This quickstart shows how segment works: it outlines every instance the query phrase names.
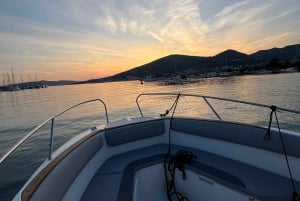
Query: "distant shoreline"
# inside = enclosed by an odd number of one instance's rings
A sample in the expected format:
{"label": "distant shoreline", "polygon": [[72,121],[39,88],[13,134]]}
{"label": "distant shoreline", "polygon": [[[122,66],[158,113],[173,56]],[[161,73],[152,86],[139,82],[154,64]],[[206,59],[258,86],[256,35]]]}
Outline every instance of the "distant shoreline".
{"label": "distant shoreline", "polygon": [[[160,78],[149,80],[132,79],[130,80],[114,80],[108,81],[90,82],[86,82],[82,83],[79,81],[68,81],[63,84],[57,84],[57,82],[59,81],[48,81],[51,82],[55,82],[55,85],[47,85],[51,87],[60,86],[66,86],[84,84],[97,84],[101,83],[120,82],[137,81],[142,84],[141,81],[144,83],[151,82],[159,82],[168,85],[184,84],[185,83],[197,82],[201,80],[201,79],[214,78],[226,78],[242,76],[258,76],[256,75],[262,76],[266,75],[285,74],[300,73],[300,71],[283,71],[281,72],[275,72],[277,73],[271,72],[263,72],[256,73],[258,72],[253,72],[245,74],[240,74],[224,75],[220,75],[205,77],[195,77],[195,76],[183,78],[179,77]],[[1,86],[0,88],[0,92],[12,92],[5,90],[1,90]],[[43,81],[46,82],[47,84],[47,81]]]}
{"label": "distant shoreline", "polygon": [[284,70],[276,71],[264,70],[252,71],[241,73],[237,71],[227,72],[217,72],[213,71],[201,74],[195,75],[188,75],[181,73],[176,74],[168,76],[155,77],[155,76],[148,77],[145,79],[138,78],[124,79],[108,79],[106,78],[91,80],[81,82],[81,81],[73,83],[74,84],[85,84],[102,83],[113,82],[134,81],[146,82],[165,81],[180,80],[195,79],[199,79],[215,77],[231,77],[235,76],[254,75],[268,75],[273,74],[294,73],[298,73],[300,72],[298,68],[296,67],[292,67],[294,68],[289,68]]}

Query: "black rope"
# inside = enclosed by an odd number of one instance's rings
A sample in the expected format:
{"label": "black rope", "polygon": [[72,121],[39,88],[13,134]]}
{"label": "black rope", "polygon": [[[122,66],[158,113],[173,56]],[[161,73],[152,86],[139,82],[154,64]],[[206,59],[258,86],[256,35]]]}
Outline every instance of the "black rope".
{"label": "black rope", "polygon": [[271,136],[270,131],[273,118],[273,113],[276,112],[277,108],[276,106],[272,105],[271,107],[270,105],[271,112],[270,114],[269,123],[266,135],[264,136],[264,140],[266,141],[270,140]]}
{"label": "black rope", "polygon": [[278,129],[279,135],[280,135],[280,139],[284,153],[286,162],[287,165],[290,178],[293,190],[293,201],[299,201],[300,199],[300,198],[296,190],[295,183],[294,185],[294,180],[292,174],[289,162],[287,154],[287,152],[283,137],[281,131],[279,124],[279,123],[276,111],[274,111],[275,116]]}
{"label": "black rope", "polygon": [[[188,153],[187,151],[183,152],[178,152],[177,155],[170,158],[171,152],[171,129],[174,116],[180,95],[180,93],[179,93],[176,98],[170,109],[166,110],[165,114],[161,114],[161,117],[164,117],[173,109],[169,125],[168,142],[168,150],[165,156],[164,161],[164,167],[166,184],[167,196],[169,201],[173,201],[172,197],[176,196],[177,201],[188,201],[188,199],[181,194],[182,193],[177,192],[175,185],[175,171],[177,167],[182,173],[182,177],[186,179],[186,175],[184,170],[184,166],[185,162],[190,160],[190,152]],[[169,181],[169,177],[171,178]]]}
{"label": "black rope", "polygon": [[170,108],[165,111],[165,113],[159,115],[162,117],[166,117],[173,108],[174,108],[172,115],[172,116],[171,120],[173,117],[174,113],[177,106],[178,101],[180,94],[181,93],[179,93],[176,98],[174,102]]}
{"label": "black rope", "polygon": [[[172,109],[174,107],[169,124],[168,141],[168,148],[166,156],[165,154],[164,163],[164,168],[166,184],[166,189],[168,193],[170,188],[169,186],[168,177],[167,169],[167,165],[171,150],[171,126],[172,122],[175,112],[180,95],[180,93],[179,93],[176,98],[173,104],[169,110],[166,110],[166,112],[164,116],[168,114],[171,108]],[[168,199],[170,201],[172,201],[171,197],[172,196],[167,193]]]}
{"label": "black rope", "polygon": [[169,112],[170,111],[173,109],[171,117],[169,124],[168,140],[168,147],[167,156],[166,154],[167,158],[170,154],[171,142],[171,128],[175,112],[179,99],[180,95],[180,93],[179,93],[176,98],[174,102],[168,111],[167,109],[165,114],[161,114],[161,116],[166,116]]}
{"label": "black rope", "polygon": [[276,111],[277,111],[277,107],[273,105],[271,106],[270,107],[271,110],[269,124],[266,135],[264,136],[264,140],[266,141],[270,140],[271,135],[270,134],[271,125],[272,123],[273,115],[274,113],[275,117],[279,134],[280,135],[280,139],[283,150],[285,157],[286,162],[288,170],[291,183],[293,190],[293,201],[300,201],[300,198],[296,190],[295,184],[294,181],[291,170],[287,154],[287,150],[284,141],[281,131],[280,127],[279,122]]}

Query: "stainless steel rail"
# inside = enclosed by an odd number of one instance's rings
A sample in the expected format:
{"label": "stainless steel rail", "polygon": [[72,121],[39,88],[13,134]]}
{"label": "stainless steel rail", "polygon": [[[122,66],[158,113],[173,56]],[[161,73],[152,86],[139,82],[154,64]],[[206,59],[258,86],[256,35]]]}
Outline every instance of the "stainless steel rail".
{"label": "stainless steel rail", "polygon": [[[51,117],[47,120],[35,128],[21,139],[9,150],[0,158],[0,164],[9,156],[23,143],[31,136],[35,133],[42,127],[46,124],[51,121],[50,141],[49,146],[49,152],[48,159],[51,159],[52,155],[53,145],[53,136],[54,122],[55,118],[76,107],[90,102],[99,101],[103,104],[105,111],[106,118],[106,122],[109,123],[107,109],[106,105],[104,101],[100,99],[92,99],[94,100],[90,100],[79,103],[71,107],[70,107],[63,111]],[[177,93],[143,93],[139,95],[138,95],[136,99],[136,103],[139,111],[141,115],[141,117],[145,117],[140,106],[139,99],[143,96],[174,96],[175,98],[179,98],[184,96],[193,97],[203,98],[203,99],[209,107],[219,120],[222,120],[221,116],[219,115],[209,100],[210,99],[214,100],[218,100],[230,102],[234,102],[243,104],[250,105],[267,108],[269,108],[272,106],[268,105],[262,104],[245,101],[236,100],[232,99],[224,98],[209,96],[193,94]],[[300,110],[295,110],[283,108],[281,107],[277,107],[278,112],[279,111],[283,111],[298,114],[300,114]]]}
{"label": "stainless steel rail", "polygon": [[[214,108],[212,104],[208,101],[208,99],[219,100],[223,101],[239,103],[249,105],[267,108],[269,108],[272,106],[270,105],[262,104],[245,101],[236,100],[227,98],[223,98],[210,96],[200,95],[193,94],[175,93],[143,93],[138,96],[137,95],[136,102],[137,106],[141,115],[141,117],[144,117],[144,115],[141,108],[139,103],[139,99],[143,96],[175,96],[175,99],[179,94],[179,97],[186,96],[203,98],[206,103],[219,120],[222,120],[221,116],[220,116]],[[295,110],[283,108],[281,107],[277,107],[278,112],[279,111],[283,111],[298,114],[300,114],[300,112],[299,110]]]}
{"label": "stainless steel rail", "polygon": [[106,117],[106,121],[107,123],[109,122],[106,104],[105,103],[103,100],[99,99],[93,99],[91,100],[85,101],[72,106],[66,109],[65,110],[54,115],[41,124],[35,128],[21,139],[9,150],[0,158],[0,164],[6,159],[22,144],[31,136],[35,133],[42,127],[46,124],[51,121],[50,141],[49,146],[49,152],[48,159],[51,159],[53,147],[53,135],[54,123],[54,119],[59,116],[74,108],[84,104],[92,102],[99,101],[103,104],[105,112]]}

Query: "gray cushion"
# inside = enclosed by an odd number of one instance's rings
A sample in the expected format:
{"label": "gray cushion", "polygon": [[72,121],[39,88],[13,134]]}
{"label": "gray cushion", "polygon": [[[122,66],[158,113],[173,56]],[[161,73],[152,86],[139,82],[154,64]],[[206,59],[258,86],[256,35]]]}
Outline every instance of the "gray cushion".
{"label": "gray cushion", "polygon": [[148,138],[157,136],[162,135],[163,135],[164,131],[164,122],[161,120],[154,120],[152,121],[151,121],[139,123],[128,125],[123,126],[106,130],[105,133],[106,140],[108,145],[110,146],[114,146],[130,142]]}
{"label": "gray cushion", "polygon": [[[283,149],[279,134],[276,130],[271,131],[271,137],[269,141],[265,141],[264,137],[267,131],[265,128],[251,126],[249,125],[215,121],[204,120],[184,119],[178,119],[172,119],[172,130],[180,132],[200,136],[221,140],[227,141],[244,145],[251,146],[279,153],[283,153]],[[288,154],[292,156],[300,157],[300,151],[299,147],[300,141],[300,137],[290,134],[286,132],[282,131]]]}

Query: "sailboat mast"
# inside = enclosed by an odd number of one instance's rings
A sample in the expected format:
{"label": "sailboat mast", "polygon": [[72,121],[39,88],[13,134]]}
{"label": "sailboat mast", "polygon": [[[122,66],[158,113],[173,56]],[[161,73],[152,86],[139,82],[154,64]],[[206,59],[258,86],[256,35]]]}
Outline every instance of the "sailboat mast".
{"label": "sailboat mast", "polygon": [[15,83],[15,79],[13,69],[11,67],[11,77],[12,81],[11,79],[12,83],[10,83],[14,85]]}
{"label": "sailboat mast", "polygon": [[23,85],[24,82],[21,74],[18,76],[20,76],[20,80]]}
{"label": "sailboat mast", "polygon": [[5,73],[3,73],[3,86],[7,85],[6,84],[5,79]]}
{"label": "sailboat mast", "polygon": [[10,77],[8,71],[7,73],[7,85],[11,85],[11,82]]}

